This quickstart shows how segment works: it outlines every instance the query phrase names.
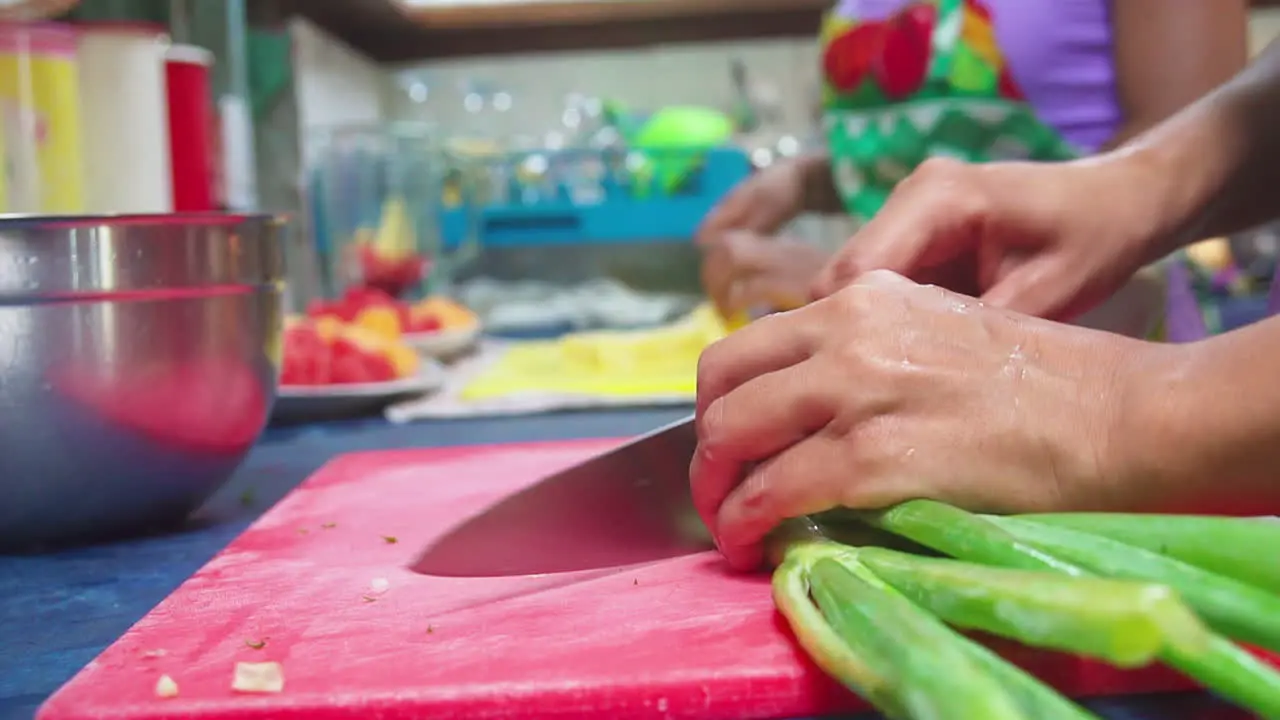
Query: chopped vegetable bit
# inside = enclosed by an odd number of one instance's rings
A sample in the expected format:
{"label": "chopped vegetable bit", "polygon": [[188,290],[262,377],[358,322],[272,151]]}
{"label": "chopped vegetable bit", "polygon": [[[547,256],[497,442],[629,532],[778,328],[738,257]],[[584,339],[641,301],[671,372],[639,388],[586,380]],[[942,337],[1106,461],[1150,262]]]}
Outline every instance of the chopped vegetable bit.
{"label": "chopped vegetable bit", "polygon": [[388,544],[395,544],[398,542],[398,538],[394,536],[383,536],[384,542]]}
{"label": "chopped vegetable bit", "polygon": [[245,490],[240,496],[239,501],[242,507],[252,507],[255,503],[255,496],[253,491],[251,488]]}
{"label": "chopped vegetable bit", "polygon": [[258,640],[245,640],[245,645],[250,648],[255,650],[259,650],[263,649],[266,645],[266,638]]}
{"label": "chopped vegetable bit", "polygon": [[434,632],[434,628],[432,625],[428,625],[426,630],[427,634],[433,634]]}
{"label": "chopped vegetable bit", "polygon": [[284,685],[284,678],[281,665],[277,662],[239,662],[235,664],[232,686],[233,691],[252,693],[277,693],[282,692]]}
{"label": "chopped vegetable bit", "polygon": [[164,698],[171,698],[176,697],[179,693],[179,688],[177,683],[168,675],[162,675],[158,680],[155,687],[155,693],[157,697]]}
{"label": "chopped vegetable bit", "polygon": [[321,525],[321,529],[333,529],[338,525],[334,522],[326,522]]}
{"label": "chopped vegetable bit", "polygon": [[361,597],[364,602],[369,603],[376,602],[377,598],[369,595],[365,595]]}

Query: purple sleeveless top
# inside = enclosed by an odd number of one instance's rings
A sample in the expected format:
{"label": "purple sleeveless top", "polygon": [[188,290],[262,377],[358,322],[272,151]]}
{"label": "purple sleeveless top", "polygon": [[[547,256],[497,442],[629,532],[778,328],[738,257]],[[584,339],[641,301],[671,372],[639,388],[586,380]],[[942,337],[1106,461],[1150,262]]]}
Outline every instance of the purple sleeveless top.
{"label": "purple sleeveless top", "polygon": [[[1123,120],[1117,97],[1108,0],[985,0],[985,5],[990,9],[997,42],[1013,77],[1042,121],[1059,132],[1064,139],[1083,151],[1094,152],[1112,138],[1119,129]],[[837,14],[873,20],[884,19],[903,6],[908,0],[840,0],[836,7]]]}
{"label": "purple sleeveless top", "polygon": [[[991,15],[997,42],[1012,75],[1040,119],[1055,130],[1068,142],[1085,152],[1095,152],[1113,137],[1124,121],[1117,97],[1109,0],[983,0]],[[882,21],[910,0],[839,0],[834,8],[838,15]],[[1172,296],[1188,292],[1186,316],[1195,315],[1198,325],[1184,341],[1203,335],[1203,321],[1183,277],[1171,276],[1171,305],[1177,305]],[[1280,273],[1270,287],[1268,310],[1271,315],[1280,314]]]}

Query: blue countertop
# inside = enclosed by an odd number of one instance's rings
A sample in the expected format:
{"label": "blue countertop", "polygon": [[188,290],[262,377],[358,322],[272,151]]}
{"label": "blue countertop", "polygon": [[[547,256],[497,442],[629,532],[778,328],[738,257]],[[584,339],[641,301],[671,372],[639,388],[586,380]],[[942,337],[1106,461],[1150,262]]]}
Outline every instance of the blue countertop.
{"label": "blue countertop", "polygon": [[[620,437],[638,434],[687,414],[683,409],[567,413],[532,417],[426,422],[394,427],[378,419],[269,430],[233,479],[179,532],[36,556],[0,557],[0,720],[30,719],[40,703],[247,527],[258,516],[336,454],[365,450],[599,437]],[[1104,717],[1116,719],[1175,718],[1183,720],[1242,717],[1200,693],[1095,702],[1090,707]]]}

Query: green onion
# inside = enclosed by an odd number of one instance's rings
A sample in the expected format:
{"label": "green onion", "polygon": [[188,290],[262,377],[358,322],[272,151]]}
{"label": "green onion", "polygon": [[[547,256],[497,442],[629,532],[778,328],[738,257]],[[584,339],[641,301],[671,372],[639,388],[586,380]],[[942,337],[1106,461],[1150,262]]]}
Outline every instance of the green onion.
{"label": "green onion", "polygon": [[989,649],[957,633],[956,639],[970,657],[979,667],[1000,682],[1029,720],[1099,720],[1096,716],[1072,702],[1039,680],[1000,657]]}
{"label": "green onion", "polygon": [[1009,517],[989,517],[990,521],[1037,548],[1105,576],[1145,580],[1164,584],[1176,590],[1183,598],[1210,626],[1231,637],[1272,650],[1280,650],[1280,597],[1234,579],[1213,573],[1164,555],[1107,538],[1058,526]]}
{"label": "green onion", "polygon": [[1105,537],[1172,557],[1200,568],[1280,594],[1280,523],[1270,518],[1239,518],[1149,514],[1065,513],[1022,515],[1018,518],[1064,527]]}
{"label": "green onion", "polygon": [[1017,704],[1002,685],[974,662],[971,655],[956,643],[954,633],[941,622],[877,581],[853,560],[822,557],[814,561],[810,573],[810,593],[828,623],[850,647],[865,648],[866,655],[881,663],[896,705],[910,718],[937,720],[982,718],[986,720],[1025,719]]}
{"label": "green onion", "polygon": [[1074,576],[1086,575],[1083,570],[1020,540],[982,517],[942,503],[926,500],[912,500],[882,511],[860,514],[863,520],[875,526],[951,556],[985,565],[1032,570],[1047,570]]}
{"label": "green onion", "polygon": [[1162,658],[1165,663],[1192,678],[1214,693],[1264,718],[1280,718],[1280,674],[1275,669],[1224,637],[1211,633],[1209,645],[1200,653],[1185,653],[1176,648],[1169,648]]}
{"label": "green onion", "polygon": [[881,671],[883,664],[880,659],[870,656],[863,647],[856,651],[841,638],[826,621],[810,598],[809,576],[810,562],[794,556],[784,561],[775,571],[772,578],[773,598],[778,609],[786,619],[800,645],[823,671],[891,716],[905,717],[892,694],[887,690],[888,682]]}
{"label": "green onion", "polygon": [[1096,578],[1074,578],[1052,573],[981,567],[955,560],[922,558],[880,548],[860,548],[857,559],[883,581],[950,624],[962,628],[984,631],[1017,640],[1032,647],[1051,648],[1101,659],[1119,667],[1139,667],[1151,664],[1166,647],[1177,646],[1189,655],[1201,652],[1208,643],[1208,631],[1173,591],[1161,585]]}

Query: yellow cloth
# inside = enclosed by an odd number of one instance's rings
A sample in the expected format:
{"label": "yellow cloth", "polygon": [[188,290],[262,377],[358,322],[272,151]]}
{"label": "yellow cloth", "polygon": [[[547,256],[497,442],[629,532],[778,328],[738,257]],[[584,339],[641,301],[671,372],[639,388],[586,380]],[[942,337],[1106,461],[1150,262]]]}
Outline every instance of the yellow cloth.
{"label": "yellow cloth", "polygon": [[704,305],[673,324],[652,330],[574,333],[554,341],[524,343],[513,347],[494,364],[461,391],[464,400],[480,400],[522,393],[557,393],[621,398],[684,395],[695,397],[697,363],[702,350],[728,333],[726,324],[710,305]]}

